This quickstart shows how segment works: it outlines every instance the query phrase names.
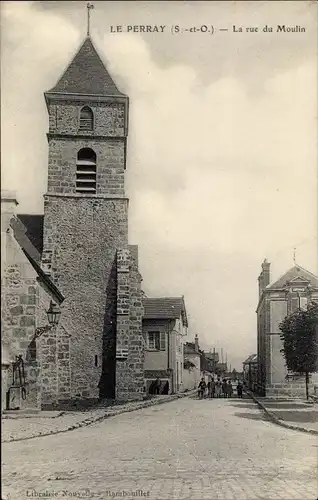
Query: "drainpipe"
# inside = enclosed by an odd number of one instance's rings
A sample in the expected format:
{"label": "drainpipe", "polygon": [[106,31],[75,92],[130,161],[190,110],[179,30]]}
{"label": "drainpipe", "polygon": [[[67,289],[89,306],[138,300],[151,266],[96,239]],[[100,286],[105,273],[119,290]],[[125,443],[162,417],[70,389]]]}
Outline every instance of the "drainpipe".
{"label": "drainpipe", "polygon": [[[167,352],[167,369],[169,373],[170,371],[170,346],[171,328],[171,322],[169,319],[168,328],[168,333]],[[173,377],[173,372],[171,369],[171,393],[173,393],[173,386],[174,382]]]}

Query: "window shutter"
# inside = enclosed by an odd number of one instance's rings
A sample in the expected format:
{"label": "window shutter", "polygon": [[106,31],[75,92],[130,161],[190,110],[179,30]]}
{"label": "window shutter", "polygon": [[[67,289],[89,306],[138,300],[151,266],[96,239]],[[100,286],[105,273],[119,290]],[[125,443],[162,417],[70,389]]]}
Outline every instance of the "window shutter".
{"label": "window shutter", "polygon": [[164,332],[160,332],[160,350],[165,350],[166,348],[166,333]]}
{"label": "window shutter", "polygon": [[297,298],[292,298],[291,301],[291,311],[292,313],[296,311],[297,309],[298,311],[299,305],[299,299]]}

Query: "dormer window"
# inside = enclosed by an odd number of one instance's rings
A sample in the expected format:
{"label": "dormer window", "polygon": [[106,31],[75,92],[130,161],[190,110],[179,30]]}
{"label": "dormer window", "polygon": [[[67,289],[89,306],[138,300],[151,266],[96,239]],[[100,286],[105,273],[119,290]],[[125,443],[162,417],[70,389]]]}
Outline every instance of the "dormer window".
{"label": "dormer window", "polygon": [[81,109],[80,113],[79,128],[79,130],[84,131],[92,131],[93,129],[94,121],[94,117],[93,112],[91,108],[87,106],[85,106]]}
{"label": "dormer window", "polygon": [[76,192],[79,193],[96,194],[96,153],[92,149],[88,148],[83,148],[78,152],[76,166]]}

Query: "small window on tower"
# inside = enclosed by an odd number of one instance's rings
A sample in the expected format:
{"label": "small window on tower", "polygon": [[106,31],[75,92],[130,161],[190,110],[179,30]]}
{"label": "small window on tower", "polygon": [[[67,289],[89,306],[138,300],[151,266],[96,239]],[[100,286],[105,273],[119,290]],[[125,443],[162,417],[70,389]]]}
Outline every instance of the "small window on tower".
{"label": "small window on tower", "polygon": [[93,130],[94,118],[93,111],[87,106],[86,106],[81,109],[80,115],[79,128],[80,130],[91,131]]}
{"label": "small window on tower", "polygon": [[92,149],[88,148],[83,148],[78,152],[76,166],[76,192],[80,193],[95,194],[96,192],[96,154]]}
{"label": "small window on tower", "polygon": [[98,355],[95,355],[95,367],[98,367]]}

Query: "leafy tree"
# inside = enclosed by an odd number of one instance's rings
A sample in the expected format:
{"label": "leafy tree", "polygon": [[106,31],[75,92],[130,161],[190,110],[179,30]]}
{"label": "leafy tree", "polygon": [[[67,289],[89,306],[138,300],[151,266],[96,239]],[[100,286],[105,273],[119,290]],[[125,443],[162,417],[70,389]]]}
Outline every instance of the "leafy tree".
{"label": "leafy tree", "polygon": [[309,303],[307,310],[303,310],[299,309],[294,312],[285,318],[279,327],[282,332],[280,336],[283,342],[283,347],[281,350],[285,358],[288,370],[305,375],[306,381],[306,399],[309,395],[308,392],[309,374],[318,371],[318,303]]}

